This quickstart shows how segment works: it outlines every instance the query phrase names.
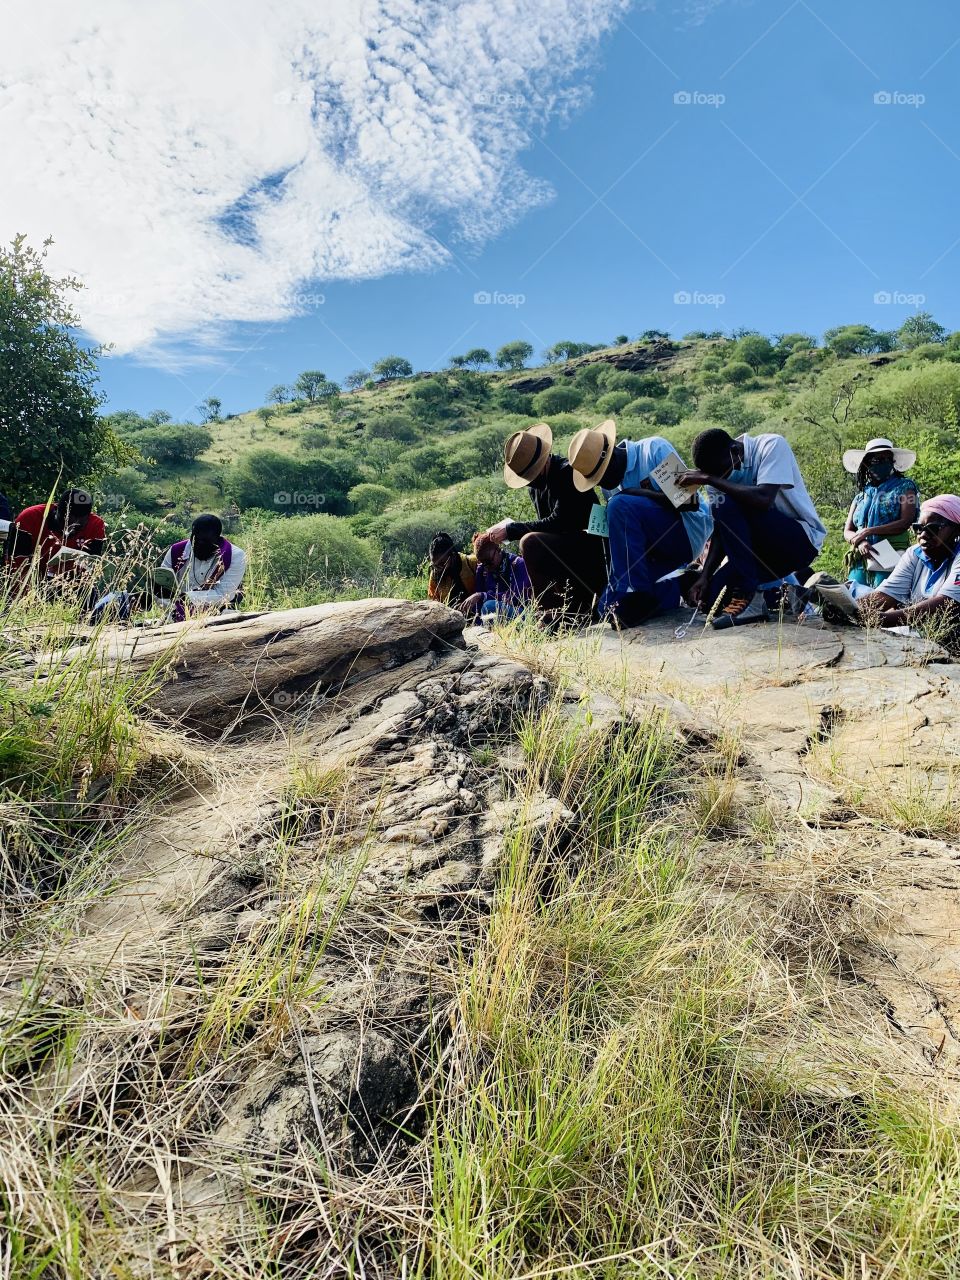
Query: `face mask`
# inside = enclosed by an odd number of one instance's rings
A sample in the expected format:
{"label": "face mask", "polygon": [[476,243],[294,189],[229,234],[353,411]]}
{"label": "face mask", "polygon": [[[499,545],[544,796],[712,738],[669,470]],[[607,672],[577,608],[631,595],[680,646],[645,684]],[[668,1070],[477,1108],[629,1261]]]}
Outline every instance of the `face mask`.
{"label": "face mask", "polygon": [[880,484],[887,480],[892,474],[894,470],[894,465],[892,462],[880,461],[868,464],[867,472],[868,478],[875,484]]}
{"label": "face mask", "polygon": [[737,484],[748,484],[752,483],[752,478],[750,472],[744,466],[731,471],[725,478],[729,482]]}

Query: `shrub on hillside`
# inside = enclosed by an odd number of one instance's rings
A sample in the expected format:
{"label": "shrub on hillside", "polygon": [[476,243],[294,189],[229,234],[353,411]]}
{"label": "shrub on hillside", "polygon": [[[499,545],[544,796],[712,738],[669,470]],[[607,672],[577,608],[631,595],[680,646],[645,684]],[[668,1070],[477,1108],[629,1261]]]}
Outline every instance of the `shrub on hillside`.
{"label": "shrub on hillside", "polygon": [[596,393],[600,376],[607,366],[598,360],[581,366],[575,373],[574,380],[575,384]]}
{"label": "shrub on hillside", "polygon": [[616,369],[608,366],[599,377],[599,385],[605,391],[624,390],[630,392],[632,397],[645,396],[655,397],[665,395],[668,387],[657,373],[643,373]]}
{"label": "shrub on hillside", "polygon": [[641,418],[649,417],[653,415],[659,405],[659,401],[650,397],[639,397],[632,400],[624,407],[623,412],[626,416]]}
{"label": "shrub on hillside", "polygon": [[430,422],[443,416],[451,400],[451,392],[449,386],[438,378],[427,378],[417,383],[410,392],[411,407],[416,414]]}
{"label": "shrub on hillside", "polygon": [[208,449],[213,441],[213,435],[207,427],[190,424],[165,424],[138,431],[131,439],[143,457],[161,462],[185,463],[193,461]]}
{"label": "shrub on hillside", "polygon": [[370,482],[362,482],[350,489],[347,496],[354,511],[373,514],[381,514],[395,497],[394,491],[383,485]]}
{"label": "shrub on hillside", "polygon": [[312,585],[332,587],[346,579],[371,578],[377,570],[378,556],[371,545],[357,537],[346,521],[330,514],[320,513],[267,522],[258,530],[257,546],[250,552],[261,557],[261,571],[270,588],[289,589]]}
{"label": "shrub on hillside", "polygon": [[753,380],[755,373],[750,364],[742,361],[734,361],[723,367],[722,372],[725,381],[733,385],[741,385]]}
{"label": "shrub on hillside", "polygon": [[267,449],[256,449],[245,455],[229,468],[227,475],[227,490],[242,508],[257,507],[284,515],[300,514],[319,508],[334,515],[344,513],[350,508],[346,493],[364,478],[351,455],[341,452],[298,458]]}
{"label": "shrub on hillside", "polygon": [[533,405],[535,413],[547,417],[569,411],[578,407],[583,402],[583,392],[575,386],[567,384],[559,384],[548,388],[534,396]]}
{"label": "shrub on hillside", "polygon": [[397,414],[387,414],[367,421],[364,428],[365,436],[369,439],[380,439],[408,443],[418,439],[418,432],[414,423],[408,416]]}
{"label": "shrub on hillside", "polygon": [[596,402],[596,407],[599,412],[613,415],[622,411],[630,402],[632,398],[630,392],[622,390],[608,392],[600,396]]}
{"label": "shrub on hillside", "polygon": [[519,391],[507,385],[499,387],[494,394],[494,402],[498,408],[504,412],[521,415],[528,417],[533,416],[533,396]]}
{"label": "shrub on hillside", "polygon": [[147,478],[139,468],[131,465],[123,467],[101,474],[96,489],[97,507],[102,511],[115,511],[127,506],[141,508],[151,505],[153,501]]}

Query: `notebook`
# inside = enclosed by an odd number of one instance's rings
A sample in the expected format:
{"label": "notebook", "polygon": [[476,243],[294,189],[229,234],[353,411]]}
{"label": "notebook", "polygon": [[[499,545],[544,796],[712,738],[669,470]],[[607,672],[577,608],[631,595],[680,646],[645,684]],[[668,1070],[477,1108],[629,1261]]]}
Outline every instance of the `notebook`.
{"label": "notebook", "polygon": [[888,540],[884,539],[870,546],[869,553],[870,567],[885,571],[890,571],[896,567],[902,553],[897,551]]}
{"label": "notebook", "polygon": [[695,489],[684,487],[677,483],[677,477],[689,469],[677,453],[672,453],[650,471],[650,478],[655,481],[664,494],[676,508],[689,504],[695,493]]}

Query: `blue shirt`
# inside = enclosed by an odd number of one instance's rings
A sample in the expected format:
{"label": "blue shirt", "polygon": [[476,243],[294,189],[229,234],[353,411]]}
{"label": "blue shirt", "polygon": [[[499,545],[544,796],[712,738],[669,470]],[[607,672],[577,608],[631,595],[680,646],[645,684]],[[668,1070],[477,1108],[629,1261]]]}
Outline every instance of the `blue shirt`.
{"label": "blue shirt", "polygon": [[904,552],[895,568],[876,590],[906,605],[941,596],[954,601],[960,601],[960,549],[952,559],[948,558],[938,567],[934,566],[917,544]]}
{"label": "blue shirt", "polygon": [[[642,481],[649,479],[651,471],[667,458],[677,452],[667,440],[661,437],[651,437],[635,441],[623,441],[627,457],[627,467],[620,485],[617,489],[603,490],[608,501],[615,493],[640,488]],[[692,558],[699,556],[712,532],[713,520],[709,505],[701,498],[696,509],[677,511],[682,519],[690,543]],[[652,487],[659,492],[663,492],[655,480],[650,480]]]}

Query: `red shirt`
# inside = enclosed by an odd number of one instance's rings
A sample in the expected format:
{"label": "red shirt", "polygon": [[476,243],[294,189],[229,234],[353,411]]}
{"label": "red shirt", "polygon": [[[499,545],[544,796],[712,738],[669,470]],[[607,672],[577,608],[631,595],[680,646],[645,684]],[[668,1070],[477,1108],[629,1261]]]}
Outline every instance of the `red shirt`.
{"label": "red shirt", "polygon": [[[91,512],[84,524],[65,538],[49,526],[49,518],[55,509],[44,504],[38,504],[25,509],[16,517],[15,524],[33,538],[33,557],[37,563],[40,576],[45,576],[50,558],[62,547],[85,549],[88,542],[105,539],[105,526],[101,517]],[[24,567],[29,561],[27,557],[17,556],[14,560],[14,567]],[[66,566],[58,566],[61,572]]]}

